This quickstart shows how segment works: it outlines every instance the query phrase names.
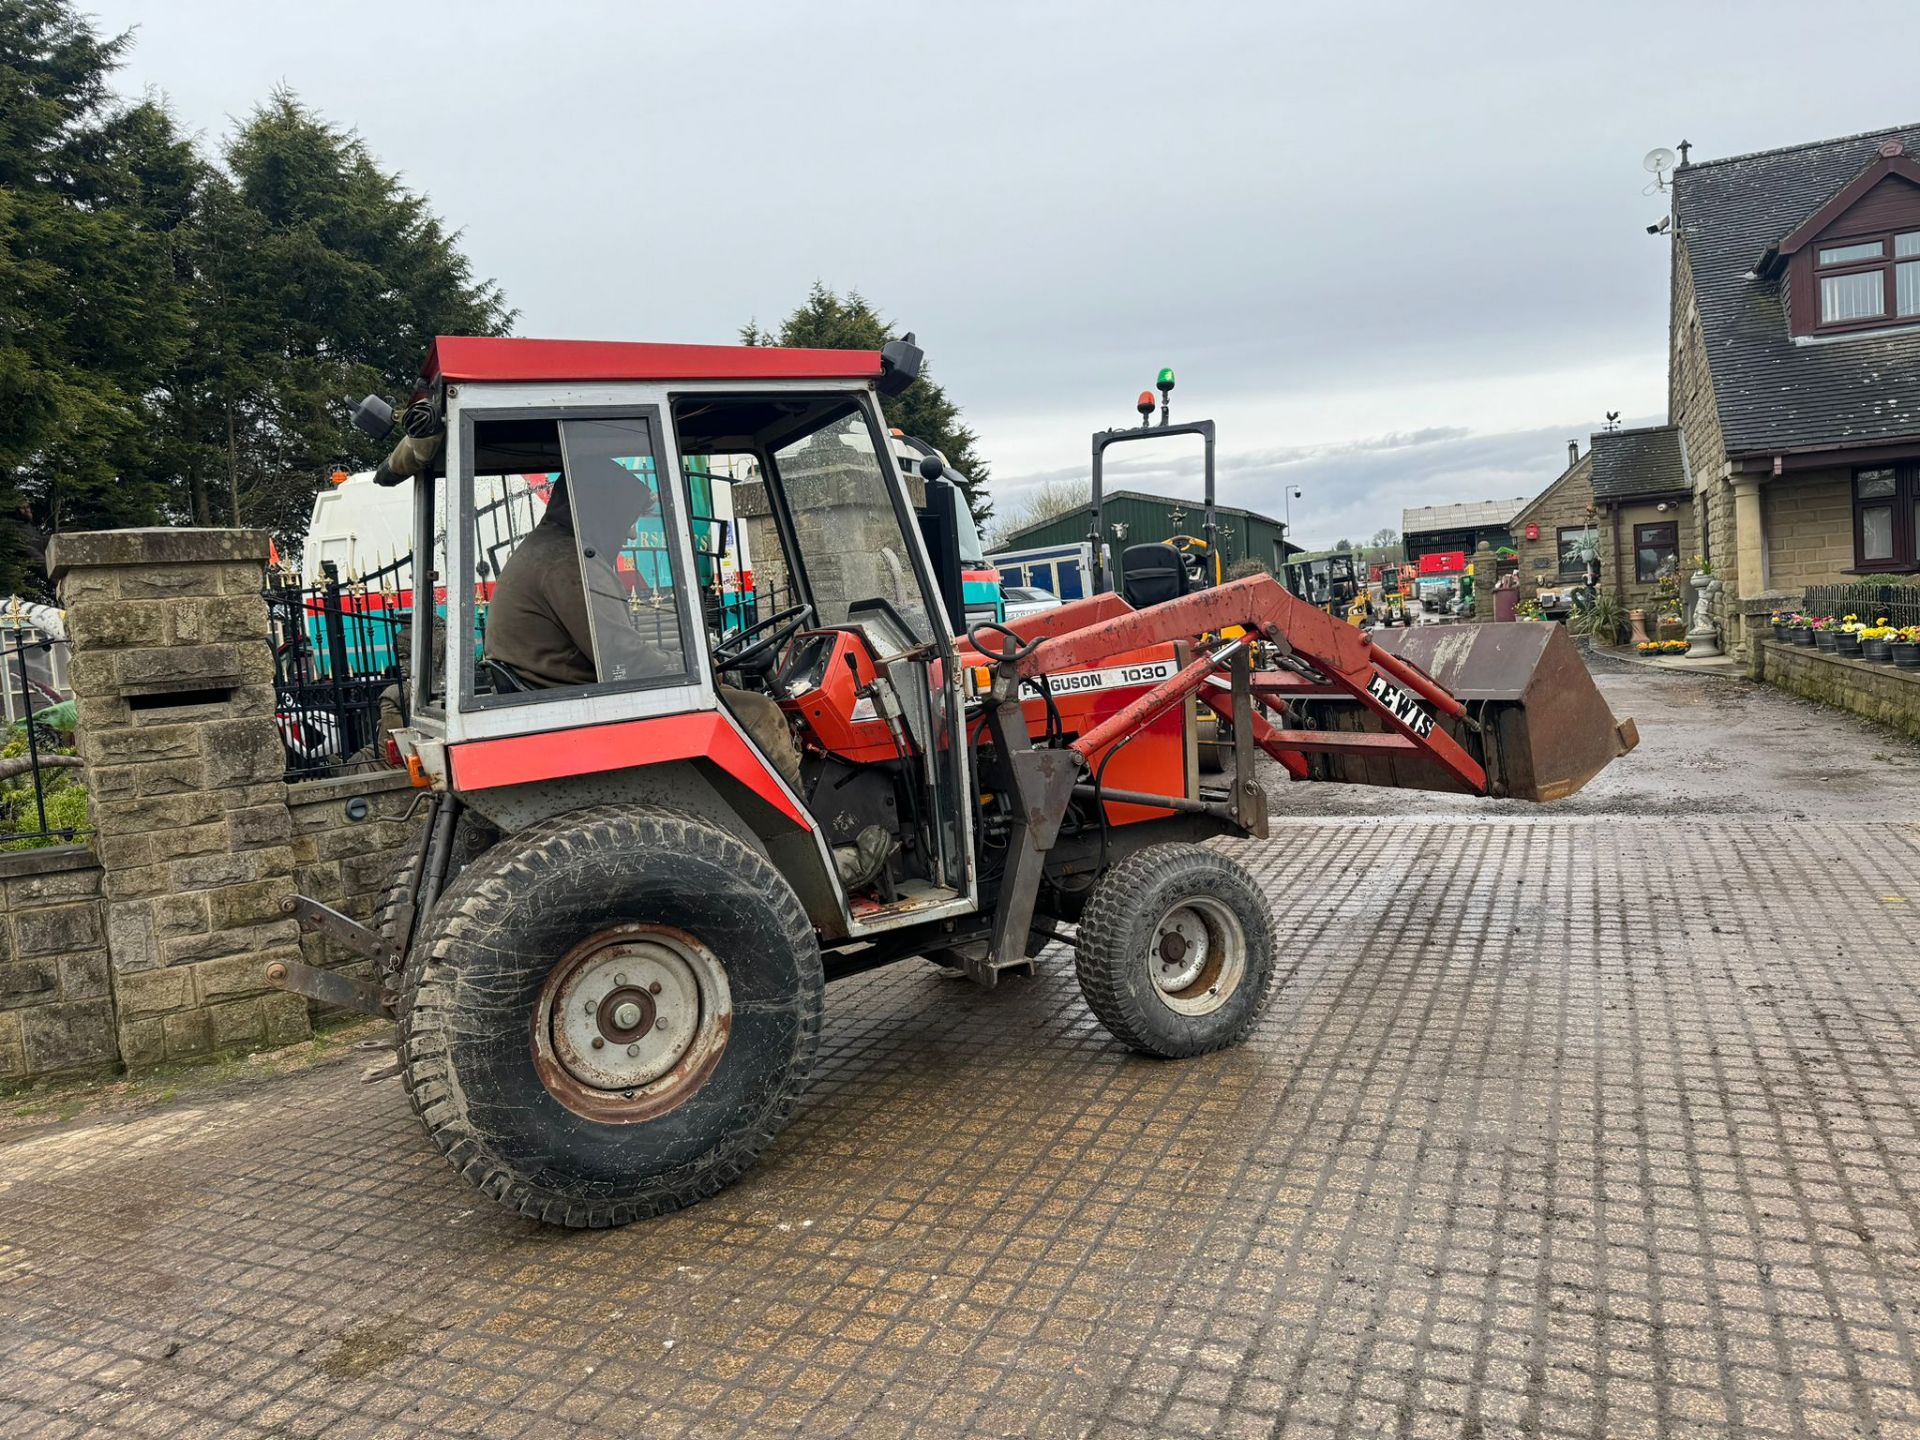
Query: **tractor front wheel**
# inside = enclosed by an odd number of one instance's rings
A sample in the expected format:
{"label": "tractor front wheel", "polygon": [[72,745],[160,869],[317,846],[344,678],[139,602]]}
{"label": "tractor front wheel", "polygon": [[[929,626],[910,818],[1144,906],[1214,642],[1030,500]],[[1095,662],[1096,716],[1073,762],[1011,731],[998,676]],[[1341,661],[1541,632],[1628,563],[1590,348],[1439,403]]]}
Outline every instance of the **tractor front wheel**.
{"label": "tractor front wheel", "polygon": [[604,807],[557,817],[493,845],[468,868],[427,919],[416,942],[420,981],[403,1018],[402,1046],[413,1104],[436,1144],[468,1179],[505,1207],[532,1218],[577,1227],[608,1227],[672,1210],[711,1195],[738,1177],[784,1126],[809,1078],[818,1037],[824,984],[817,942],[800,902],[772,864],[728,832],[689,815],[651,809]]}
{"label": "tractor front wheel", "polygon": [[1196,845],[1171,843],[1150,846],[1120,861],[1097,884],[1080,921],[1076,946],[1076,976],[1090,1007],[1112,1035],[1141,1052],[1171,1058],[1194,1056],[1235,1045],[1248,1034],[1265,1004],[1276,973],[1276,946],[1267,902],[1249,872],[1228,857]]}

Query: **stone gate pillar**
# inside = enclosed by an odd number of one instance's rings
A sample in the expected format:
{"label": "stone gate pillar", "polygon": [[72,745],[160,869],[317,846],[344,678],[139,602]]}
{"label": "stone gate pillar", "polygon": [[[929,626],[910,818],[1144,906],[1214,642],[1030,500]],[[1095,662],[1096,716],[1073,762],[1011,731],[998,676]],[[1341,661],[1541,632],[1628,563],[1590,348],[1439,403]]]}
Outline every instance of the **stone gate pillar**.
{"label": "stone gate pillar", "polygon": [[68,617],[79,751],[86,766],[97,849],[104,871],[111,981],[121,1057],[130,1068],[259,1042],[283,1043],[310,1033],[305,999],[266,987],[262,976],[270,961],[300,959],[297,927],[279,908],[295,888],[284,752],[275,721],[274,669],[263,589],[267,536],[252,530],[145,529],[57,535],[47,557]]}

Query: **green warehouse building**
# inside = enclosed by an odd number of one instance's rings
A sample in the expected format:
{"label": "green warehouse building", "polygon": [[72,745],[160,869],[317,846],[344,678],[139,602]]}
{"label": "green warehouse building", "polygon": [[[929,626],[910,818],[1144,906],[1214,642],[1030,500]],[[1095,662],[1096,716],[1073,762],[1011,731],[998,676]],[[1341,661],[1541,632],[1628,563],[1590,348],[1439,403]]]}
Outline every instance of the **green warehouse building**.
{"label": "green warehouse building", "polygon": [[[1107,492],[1103,499],[1105,533],[1102,538],[1112,555],[1131,545],[1164,541],[1176,535],[1202,535],[1205,509],[1199,500],[1180,499],[1121,489]],[[1287,560],[1301,549],[1287,540],[1283,521],[1234,506],[1216,504],[1217,537],[1224,567],[1230,568],[1245,558],[1256,559],[1277,577]],[[1086,542],[1089,522],[1087,509],[1083,507],[1000,537],[987,556],[990,563],[1003,554]]]}

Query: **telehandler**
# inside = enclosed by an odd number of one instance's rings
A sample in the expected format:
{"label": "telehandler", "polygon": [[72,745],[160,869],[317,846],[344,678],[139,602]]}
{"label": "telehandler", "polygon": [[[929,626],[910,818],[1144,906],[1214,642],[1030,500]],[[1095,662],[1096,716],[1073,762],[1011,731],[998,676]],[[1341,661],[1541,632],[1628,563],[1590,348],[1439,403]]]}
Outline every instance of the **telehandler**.
{"label": "telehandler", "polygon": [[[290,913],[372,959],[372,977],[281,962],[269,978],[297,992],[398,1020],[398,1072],[431,1138],[466,1179],[509,1210],[559,1225],[617,1226],[707,1198],[743,1172],[787,1123],[815,1062],[826,982],[918,956],[988,987],[1056,940],[1070,943],[1087,1004],[1121,1042],[1155,1057],[1194,1057],[1246,1037],[1273,989],[1280,951],[1266,897],[1246,869],[1206,839],[1267,834],[1258,749],[1290,780],[1337,780],[1551,800],[1574,790],[1635,741],[1631,721],[1617,724],[1558,626],[1431,627],[1376,642],[1261,575],[1146,602],[1111,590],[1011,623],[964,624],[952,578],[936,574],[915,513],[939,467],[912,477],[895,464],[879,402],[919,373],[911,336],[873,352],[443,337],[432,346],[382,477],[416,482],[410,718],[394,745],[432,808],[423,843],[371,927],[299,897]],[[542,577],[585,601],[579,681],[536,683],[488,649],[515,566],[473,517],[534,474],[548,495]],[[697,586],[690,476],[733,475],[755,574],[755,619],[710,615]],[[1233,721],[1227,773],[1201,779],[1194,711],[1202,705]],[[369,396],[355,422],[384,433],[393,411]]]}

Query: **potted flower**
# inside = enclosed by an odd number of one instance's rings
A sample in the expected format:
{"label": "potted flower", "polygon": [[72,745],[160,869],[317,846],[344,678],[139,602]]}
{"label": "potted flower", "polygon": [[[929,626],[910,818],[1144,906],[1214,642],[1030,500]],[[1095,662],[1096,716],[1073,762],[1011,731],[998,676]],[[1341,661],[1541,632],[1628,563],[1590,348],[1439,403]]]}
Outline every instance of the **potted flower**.
{"label": "potted flower", "polygon": [[1663,642],[1650,640],[1641,642],[1636,647],[1637,652],[1643,656],[1656,657],[1664,652]]}
{"label": "potted flower", "polygon": [[1789,612],[1775,611],[1771,614],[1770,620],[1776,641],[1785,641],[1787,637],[1788,624],[1790,617]]}
{"label": "potted flower", "polygon": [[1843,618],[1836,630],[1833,654],[1857,658],[1861,655],[1861,632],[1866,628],[1856,615],[1850,614]]}
{"label": "potted flower", "polygon": [[1672,657],[1684,656],[1690,648],[1691,642],[1684,639],[1677,639],[1659,642],[1660,650],[1666,655]]}
{"label": "potted flower", "polygon": [[1829,616],[1815,617],[1810,627],[1813,633],[1816,648],[1821,652],[1830,654],[1834,652],[1837,638],[1839,621]]}
{"label": "potted flower", "polygon": [[1893,663],[1900,668],[1920,670],[1920,624],[1898,628],[1890,646],[1890,656]]}
{"label": "potted flower", "polygon": [[1873,625],[1862,628],[1859,633],[1863,660],[1878,663],[1891,663],[1891,640],[1896,632],[1884,617],[1879,617]]}
{"label": "potted flower", "polygon": [[1811,649],[1815,644],[1815,635],[1814,624],[1816,617],[1797,611],[1792,618],[1789,630],[1790,643]]}

